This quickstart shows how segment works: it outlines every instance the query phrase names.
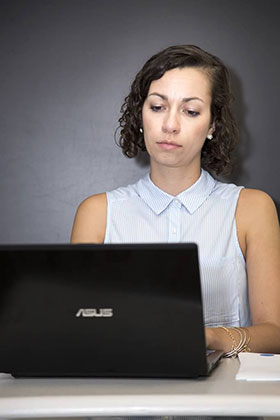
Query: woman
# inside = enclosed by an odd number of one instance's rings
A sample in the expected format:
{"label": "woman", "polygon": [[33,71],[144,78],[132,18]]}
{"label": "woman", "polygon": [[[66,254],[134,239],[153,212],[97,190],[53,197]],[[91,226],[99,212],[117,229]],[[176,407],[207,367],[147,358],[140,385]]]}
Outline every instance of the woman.
{"label": "woman", "polygon": [[98,243],[123,242],[196,242],[199,247],[207,347],[211,349],[222,349],[229,357],[241,351],[266,352],[280,352],[280,245],[278,217],[271,197],[262,192],[216,181],[209,173],[224,174],[231,166],[231,157],[237,137],[237,132],[231,109],[231,96],[227,70],[221,60],[195,46],[183,45],[168,48],[153,56],[136,76],[130,92],[121,109],[120,128],[120,144],[126,157],[135,157],[139,150],[147,151],[150,157],[150,173],[134,185],[89,197],[79,207],[76,215],[71,238],[73,243],[90,242]]}

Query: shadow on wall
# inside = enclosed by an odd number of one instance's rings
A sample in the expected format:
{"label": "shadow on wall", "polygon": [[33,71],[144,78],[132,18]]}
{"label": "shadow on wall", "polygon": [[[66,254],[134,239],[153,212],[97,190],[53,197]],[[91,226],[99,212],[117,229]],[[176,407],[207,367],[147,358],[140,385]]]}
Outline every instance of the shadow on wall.
{"label": "shadow on wall", "polygon": [[275,200],[274,199],[274,203],[275,203],[278,216],[278,219],[280,223],[280,202],[279,202]]}
{"label": "shadow on wall", "polygon": [[242,179],[242,183],[244,183],[249,179],[249,175],[244,168],[244,164],[246,160],[249,156],[251,151],[251,140],[250,133],[246,125],[247,107],[244,101],[243,89],[242,85],[241,80],[234,70],[229,69],[231,78],[231,84],[234,97],[233,109],[236,119],[239,130],[240,137],[239,142],[235,156],[235,165],[232,173],[230,177],[230,181],[235,183],[235,184],[239,185]]}

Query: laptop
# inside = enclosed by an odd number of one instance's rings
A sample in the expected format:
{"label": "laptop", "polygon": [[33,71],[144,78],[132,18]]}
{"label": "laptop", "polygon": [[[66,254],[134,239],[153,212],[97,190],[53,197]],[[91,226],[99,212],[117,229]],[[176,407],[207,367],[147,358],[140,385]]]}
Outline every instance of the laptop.
{"label": "laptop", "polygon": [[9,373],[16,377],[120,377],[189,378],[208,375],[221,357],[223,352],[211,352],[207,359],[206,352],[197,245],[181,243],[177,244],[53,245],[0,245],[1,280],[0,285],[0,372]]}

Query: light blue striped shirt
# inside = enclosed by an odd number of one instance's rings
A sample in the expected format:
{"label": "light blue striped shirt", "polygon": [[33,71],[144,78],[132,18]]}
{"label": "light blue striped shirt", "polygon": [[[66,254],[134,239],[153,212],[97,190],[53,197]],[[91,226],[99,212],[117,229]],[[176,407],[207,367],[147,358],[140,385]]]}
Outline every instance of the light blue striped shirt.
{"label": "light blue striped shirt", "polygon": [[107,200],[108,204],[105,243],[142,243],[193,242],[198,244],[205,322],[206,326],[246,326],[251,324],[250,320],[246,268],[244,258],[239,245],[236,231],[235,212],[240,191],[242,187],[217,181],[207,172],[202,170],[200,178],[192,186],[175,197],[159,189],[151,180],[149,174],[133,185],[122,187],[107,193]]}

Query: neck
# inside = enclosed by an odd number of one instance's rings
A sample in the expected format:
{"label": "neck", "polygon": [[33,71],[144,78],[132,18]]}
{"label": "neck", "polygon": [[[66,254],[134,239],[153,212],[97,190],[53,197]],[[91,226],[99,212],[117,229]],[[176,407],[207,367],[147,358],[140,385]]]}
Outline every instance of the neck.
{"label": "neck", "polygon": [[201,168],[199,167],[194,170],[183,168],[171,168],[173,167],[156,168],[151,164],[151,169],[150,176],[152,181],[157,187],[171,195],[176,196],[190,187],[198,180],[201,174]]}

